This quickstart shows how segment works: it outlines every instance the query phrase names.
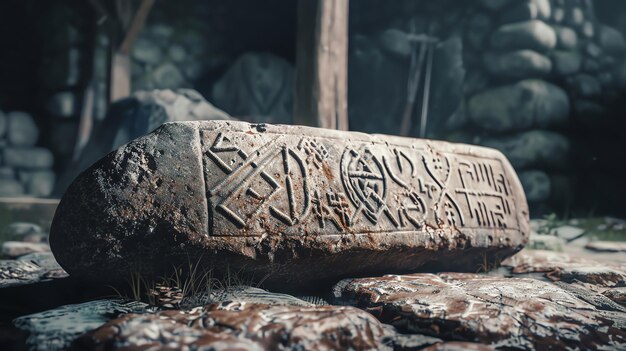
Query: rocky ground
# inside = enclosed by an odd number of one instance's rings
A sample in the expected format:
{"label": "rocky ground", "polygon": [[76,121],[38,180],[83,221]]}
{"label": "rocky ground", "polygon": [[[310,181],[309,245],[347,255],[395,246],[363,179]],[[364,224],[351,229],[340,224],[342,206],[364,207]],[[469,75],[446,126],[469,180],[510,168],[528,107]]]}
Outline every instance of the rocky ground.
{"label": "rocky ground", "polygon": [[531,221],[533,231],[530,244],[521,252],[497,265],[488,264],[478,273],[424,273],[345,279],[326,289],[326,293],[318,296],[293,296],[249,286],[235,278],[219,285],[206,284],[210,289],[200,288],[171,279],[169,284],[151,285],[148,294],[142,295],[142,284],[150,285],[138,279],[126,292],[104,287],[88,287],[72,280],[55,261],[47,246],[45,229],[33,223],[12,223],[3,229],[0,268],[0,296],[1,306],[0,343],[11,349],[53,350],[66,349],[180,349],[184,344],[193,349],[209,346],[216,350],[257,349],[311,350],[316,349],[395,350],[588,349],[626,349],[626,254],[626,221],[612,218],[576,219],[563,222],[549,216],[544,220]]}

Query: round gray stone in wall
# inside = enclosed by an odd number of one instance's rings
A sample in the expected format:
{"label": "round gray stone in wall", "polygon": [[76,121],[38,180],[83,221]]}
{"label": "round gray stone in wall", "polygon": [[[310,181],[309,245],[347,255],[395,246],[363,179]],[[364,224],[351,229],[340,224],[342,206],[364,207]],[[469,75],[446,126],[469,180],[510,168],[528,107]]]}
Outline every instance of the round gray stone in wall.
{"label": "round gray stone in wall", "polygon": [[154,82],[156,88],[163,89],[173,89],[185,87],[187,83],[183,75],[180,71],[174,64],[170,63],[164,63],[155,69],[152,73],[152,78]]}
{"label": "round gray stone in wall", "polygon": [[19,111],[15,111],[7,113],[7,136],[10,144],[16,146],[31,146],[35,145],[39,136],[39,131],[31,115],[25,112]]}
{"label": "round gray stone in wall", "polygon": [[131,56],[136,60],[142,63],[149,64],[156,64],[160,62],[163,55],[162,50],[154,41],[143,37],[139,37],[135,42],[131,51]]}
{"label": "round gray stone in wall", "polygon": [[558,48],[566,50],[573,50],[577,48],[578,44],[578,36],[576,32],[572,29],[568,27],[560,26],[554,26],[553,28],[556,34],[557,40],[557,44]]}
{"label": "round gray stone in wall", "polygon": [[516,51],[503,53],[493,52],[485,53],[484,60],[485,68],[493,75],[502,78],[521,78],[542,77],[550,73],[552,66],[550,59],[543,55],[535,51],[529,50],[520,50]]}
{"label": "round gray stone in wall", "polygon": [[521,169],[533,167],[539,167],[553,169],[563,168],[567,164],[570,145],[569,141],[562,135],[557,133],[541,130],[535,130],[509,136],[488,138],[482,141],[481,145],[491,147],[502,151],[516,169]]}
{"label": "round gray stone in wall", "polygon": [[472,97],[469,101],[469,112],[471,120],[477,125],[487,130],[502,132],[527,129],[535,127],[545,127],[564,123],[569,113],[569,99],[566,93],[560,88],[554,85],[538,79],[527,79],[511,85],[507,85],[488,90]]}
{"label": "round gray stone in wall", "polygon": [[539,20],[532,20],[530,21],[520,22],[504,25],[496,30],[492,35],[491,40],[491,46],[496,49],[503,50],[530,49],[542,52],[552,49],[556,46],[557,37],[554,31],[550,26]]}

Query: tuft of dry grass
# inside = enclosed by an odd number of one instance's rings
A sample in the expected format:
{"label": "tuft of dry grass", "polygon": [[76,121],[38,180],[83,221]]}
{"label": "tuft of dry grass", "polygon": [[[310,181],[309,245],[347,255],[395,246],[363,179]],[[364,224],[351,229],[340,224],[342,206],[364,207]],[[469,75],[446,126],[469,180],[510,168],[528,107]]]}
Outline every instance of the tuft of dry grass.
{"label": "tuft of dry grass", "polygon": [[492,270],[493,270],[497,269],[501,267],[502,258],[500,256],[496,255],[493,259],[494,260],[489,260],[488,254],[484,253],[483,252],[482,259],[482,263],[478,266],[476,274],[477,273],[486,273]]}
{"label": "tuft of dry grass", "polygon": [[234,271],[227,266],[224,274],[217,278],[214,274],[214,268],[206,269],[201,264],[201,257],[194,263],[188,260],[187,265],[174,267],[170,275],[160,277],[154,280],[146,280],[138,270],[133,270],[126,279],[127,287],[121,290],[111,286],[118,298],[145,302],[152,306],[167,308],[189,308],[203,305],[218,301],[226,294],[241,286],[250,286],[259,287],[268,276],[255,283],[252,278],[244,278],[242,270]]}

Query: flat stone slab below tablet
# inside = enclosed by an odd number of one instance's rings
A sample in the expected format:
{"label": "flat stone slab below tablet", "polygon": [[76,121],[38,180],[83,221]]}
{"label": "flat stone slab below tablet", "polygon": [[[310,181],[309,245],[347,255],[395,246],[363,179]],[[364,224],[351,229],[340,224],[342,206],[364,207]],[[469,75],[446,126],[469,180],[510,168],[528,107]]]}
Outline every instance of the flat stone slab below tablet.
{"label": "flat stone slab below tablet", "polygon": [[602,349],[618,349],[626,347],[626,310],[614,304],[596,304],[590,297],[597,295],[601,299],[605,297],[592,291],[585,291],[585,299],[570,291],[571,287],[564,282],[566,289],[552,283],[530,278],[507,278],[465,273],[389,275],[381,277],[343,280],[334,287],[335,302],[359,307],[375,315],[381,322],[393,324],[400,332],[425,334],[442,338],[487,343],[499,348],[527,350],[542,349]]}
{"label": "flat stone slab below tablet", "polygon": [[357,350],[393,350],[391,339],[393,335],[379,322],[368,313],[352,307],[324,306],[303,307],[299,306],[282,306],[235,302],[226,302],[196,308],[188,311],[174,310],[140,314],[128,314],[115,319],[77,339],[73,345],[75,349],[99,349],[105,347],[112,350],[130,347],[179,348],[227,350],[262,350],[275,349],[304,350],[350,349]]}
{"label": "flat stone slab below tablet", "polygon": [[501,259],[521,249],[528,239],[528,210],[523,191],[514,171],[504,156],[496,150],[460,144],[294,126],[253,125],[241,122],[207,121],[170,123],[108,155],[78,177],[63,197],[52,225],[50,244],[60,264],[72,275],[101,279],[118,277],[138,269],[145,275],[193,261],[200,261],[205,266],[229,267],[263,278],[270,284],[297,287],[348,276],[422,269],[451,269],[474,270],[486,260]]}

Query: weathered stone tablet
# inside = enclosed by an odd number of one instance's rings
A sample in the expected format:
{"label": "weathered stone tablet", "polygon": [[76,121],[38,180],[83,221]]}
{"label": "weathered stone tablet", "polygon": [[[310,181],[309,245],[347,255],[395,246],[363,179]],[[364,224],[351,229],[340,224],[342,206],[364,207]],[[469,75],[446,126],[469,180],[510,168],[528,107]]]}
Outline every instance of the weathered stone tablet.
{"label": "weathered stone tablet", "polygon": [[106,156],[80,175],[66,192],[57,210],[51,230],[50,243],[57,260],[70,274],[100,279],[125,278],[133,268],[150,275],[188,262],[255,275],[269,283],[294,288],[348,276],[422,270],[475,270],[489,260],[509,256],[522,248],[528,237],[528,210],[525,196],[514,171],[503,155],[493,149],[443,142],[292,126],[252,125],[242,122],[207,121],[167,123],[149,135],[133,141]]}

